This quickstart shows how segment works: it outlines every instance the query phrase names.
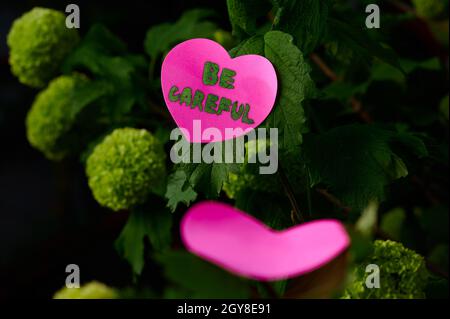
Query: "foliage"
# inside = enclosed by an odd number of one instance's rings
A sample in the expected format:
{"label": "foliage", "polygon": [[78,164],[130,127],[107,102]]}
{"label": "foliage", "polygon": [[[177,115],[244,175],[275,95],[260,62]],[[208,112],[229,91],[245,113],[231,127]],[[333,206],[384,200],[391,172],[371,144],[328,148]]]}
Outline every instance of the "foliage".
{"label": "foliage", "polygon": [[[157,260],[164,266],[166,278],[171,282],[165,293],[165,298],[247,298],[250,294],[249,287],[244,279],[235,277],[216,267],[186,252],[172,251],[157,256]],[[174,286],[179,289],[173,289]]]}
{"label": "foliage", "polygon": [[441,16],[447,9],[448,11],[448,0],[413,0],[413,3],[417,11],[418,15],[419,15],[426,18],[435,18]]}
{"label": "foliage", "polygon": [[[321,41],[327,30],[327,20],[331,3],[329,0],[321,1],[307,0],[303,1],[281,0],[272,0],[275,5],[276,15],[274,23],[275,28],[292,34],[296,43],[302,52],[306,54],[310,53]],[[303,19],[297,19],[300,15]]]}
{"label": "foliage", "polygon": [[78,43],[79,37],[76,29],[68,29],[65,25],[65,15],[59,11],[38,7],[26,13],[15,21],[7,37],[7,42],[10,49],[10,64],[12,69],[12,73],[18,77],[20,82],[29,86],[41,88],[51,79],[56,75],[60,64],[67,55],[74,47]]}
{"label": "foliage", "polygon": [[145,105],[145,90],[148,85],[144,82],[146,62],[142,56],[129,53],[125,44],[101,25],[94,25],[67,58],[62,65],[62,71],[69,74],[75,71],[84,72],[89,72],[94,77],[96,81],[103,83],[108,87],[108,94],[100,101],[102,114],[111,122],[115,124],[123,122],[123,117],[129,113],[133,107]]}
{"label": "foliage", "polygon": [[178,21],[175,24],[167,23],[156,26],[148,30],[144,43],[145,49],[148,55],[151,57],[152,61],[157,59],[162,54],[169,51],[174,44],[179,43],[190,38],[197,37],[201,38],[208,37],[212,37],[214,33],[218,28],[214,23],[207,20],[209,18],[213,15],[212,11],[198,9],[200,10],[191,10],[182,15]]}
{"label": "foliage", "polygon": [[[406,165],[400,156],[395,153],[395,147],[411,153],[415,156],[422,157],[427,156],[427,151],[423,142],[420,138],[407,132],[397,132],[368,125],[349,125],[339,127],[327,132],[316,135],[310,135],[305,139],[304,150],[305,161],[309,164],[311,177],[311,186],[323,183],[348,206],[360,209],[364,208],[370,201],[375,200],[379,201],[384,199],[385,187],[394,180],[409,175]],[[329,157],[336,159],[330,164]],[[344,167],[348,168],[344,171],[340,170]],[[326,155],[322,150],[327,149]]]}
{"label": "foliage", "polygon": [[[129,217],[115,243],[118,254],[129,263],[133,285],[148,289],[150,297],[237,297],[241,298],[273,296],[273,289],[281,296],[310,296],[310,286],[329,287],[325,269],[336,287],[347,270],[354,277],[344,295],[349,298],[401,298],[442,296],[449,282],[441,273],[448,265],[448,140],[448,18],[447,1],[413,1],[416,12],[401,2],[326,0],[226,0],[228,13],[202,9],[189,10],[165,23],[149,26],[143,44],[145,54],[131,53],[124,42],[102,25],[95,24],[79,39],[75,31],[62,30],[64,14],[48,9],[36,8],[22,16],[13,24],[8,39],[12,71],[23,83],[36,87],[49,86],[38,93],[27,117],[27,136],[30,144],[52,160],[81,159],[94,197],[100,204],[114,211],[122,210]],[[275,175],[261,176],[257,165],[247,163],[165,163],[172,143],[167,137],[174,124],[165,108],[160,87],[159,69],[164,55],[180,41],[199,37],[219,41],[233,57],[249,54],[262,55],[273,63],[278,76],[278,94],[274,109],[260,127],[279,129],[279,169]],[[334,218],[346,223],[352,239],[349,262],[345,256],[308,276],[266,285],[236,277],[182,250],[178,236],[179,220],[191,204],[205,198],[220,199],[248,212],[274,229],[285,229],[302,220]],[[365,6],[373,2],[382,5],[382,29],[365,29]],[[366,263],[380,264],[382,288],[370,290],[363,287]],[[433,276],[426,275],[421,255],[425,256],[436,271]],[[231,30],[217,18],[225,14],[230,21]],[[335,289],[320,295],[333,296]],[[375,240],[389,238],[399,242]],[[244,158],[251,156],[247,148]]]}
{"label": "foliage", "polygon": [[238,56],[246,54],[259,54],[264,56],[270,60],[274,65],[278,73],[279,89],[278,100],[273,112],[266,121],[267,126],[279,128],[279,133],[280,137],[279,146],[281,150],[285,150],[298,147],[302,141],[302,133],[307,132],[306,121],[302,105],[303,101],[314,96],[314,84],[311,79],[309,74],[310,68],[304,60],[302,53],[292,42],[293,40],[292,36],[278,31],[270,31],[263,36],[257,36],[246,41],[232,51],[233,56]]}
{"label": "foliage", "polygon": [[[406,248],[399,243],[387,240],[387,241],[376,240],[374,243],[374,252],[361,265],[357,266],[354,279],[344,294],[344,298],[383,299],[416,299],[425,297],[425,290],[428,276],[423,257],[411,250]],[[368,273],[364,270],[368,264],[374,264],[380,267],[380,288],[375,288],[371,289],[366,287],[366,280]]]}
{"label": "foliage", "polygon": [[[155,251],[162,251],[170,247],[171,239],[171,232],[172,220],[170,215],[164,207],[154,205],[152,208],[138,207],[133,209],[132,213],[122,231],[116,241],[115,246],[118,252],[123,258],[127,260],[132,267],[133,274],[138,275],[142,272],[145,257],[144,252],[145,239],[148,238],[152,246]],[[152,212],[147,214],[147,210]]]}

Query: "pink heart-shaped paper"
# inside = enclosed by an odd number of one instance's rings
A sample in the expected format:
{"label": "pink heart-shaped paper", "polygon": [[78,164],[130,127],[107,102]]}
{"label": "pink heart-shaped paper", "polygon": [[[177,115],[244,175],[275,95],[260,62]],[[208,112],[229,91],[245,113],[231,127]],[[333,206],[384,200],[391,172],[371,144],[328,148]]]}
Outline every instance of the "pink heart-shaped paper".
{"label": "pink heart-shaped paper", "polygon": [[346,250],[350,242],[349,238],[342,224],[335,220],[322,220],[314,221],[295,226],[283,231],[275,231],[253,217],[231,206],[217,202],[206,201],[195,205],[185,214],[181,223],[181,234],[183,242],[187,249],[194,254],[239,275],[253,279],[265,281],[279,280],[297,276],[313,271],[328,263]]}
{"label": "pink heart-shaped paper", "polygon": [[[247,133],[262,123],[271,111],[275,102],[277,91],[277,80],[276,73],[270,61],[260,55],[245,55],[232,59],[224,48],[216,42],[206,39],[193,39],[181,43],[176,46],[167,54],[162,65],[161,77],[162,89],[166,104],[177,125],[182,129],[186,139],[190,142],[215,142],[237,137]],[[209,129],[218,129],[222,137],[211,135],[207,130],[204,136],[194,131],[194,120],[200,120],[201,132]],[[206,62],[211,62],[219,67],[219,71],[208,73],[206,85],[203,77]],[[227,137],[225,129],[241,129],[241,131]],[[220,109],[220,115],[211,113]],[[232,102],[227,111],[228,100]],[[206,64],[206,70],[213,64]],[[235,72],[235,75],[229,74],[230,70]],[[235,120],[231,115],[234,109]],[[191,102],[188,107],[186,100]],[[223,76],[223,86],[220,80]],[[205,105],[210,100],[209,107]],[[194,101],[198,90],[199,92],[195,101]],[[236,116],[241,115],[236,121]],[[213,84],[217,78],[217,84]],[[211,96],[217,96],[217,100]],[[191,93],[189,98],[189,88]]]}

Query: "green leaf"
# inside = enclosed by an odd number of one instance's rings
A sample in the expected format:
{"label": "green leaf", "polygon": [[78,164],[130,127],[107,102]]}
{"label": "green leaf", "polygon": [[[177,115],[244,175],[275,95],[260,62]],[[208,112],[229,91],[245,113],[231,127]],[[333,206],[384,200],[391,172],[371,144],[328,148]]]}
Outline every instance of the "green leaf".
{"label": "green leaf", "polygon": [[193,38],[209,38],[213,37],[214,32],[218,29],[215,23],[205,20],[213,16],[213,12],[209,10],[199,9],[195,9],[184,13],[176,23],[166,23],[152,27],[147,32],[144,43],[145,50],[152,60],[152,63],[162,54],[166,52],[174,45],[185,40]]}
{"label": "green leaf", "polygon": [[351,239],[352,244],[350,248],[350,254],[353,262],[357,263],[362,262],[367,259],[367,258],[373,251],[373,239],[363,235],[359,232],[352,229],[348,229],[348,232]]}
{"label": "green leaf", "polygon": [[116,249],[121,256],[128,261],[132,268],[134,275],[140,275],[144,266],[144,239],[148,238],[154,251],[162,251],[170,247],[171,239],[172,215],[163,207],[159,207],[153,203],[151,208],[140,207],[132,211],[126,224],[115,243]]}
{"label": "green leaf", "polygon": [[441,65],[439,59],[437,58],[430,58],[430,59],[422,61],[417,61],[406,59],[401,59],[400,62],[401,65],[403,70],[408,74],[418,69],[422,69],[430,71],[438,71],[441,69]]}
{"label": "green leaf", "polygon": [[254,54],[263,55],[264,57],[264,36],[262,35],[258,35],[251,37],[243,41],[229,52],[232,57],[235,57],[243,55]]}
{"label": "green leaf", "polygon": [[223,185],[227,180],[230,172],[235,172],[238,170],[239,164],[231,163],[213,163],[211,164],[202,163],[198,164],[187,164],[184,168],[187,173],[189,177],[189,182],[192,187],[197,191],[202,193],[208,198],[217,198],[219,194],[222,189]]}
{"label": "green leaf", "polygon": [[[278,280],[280,281],[276,281],[268,283],[257,282],[256,284],[256,288],[261,299],[262,298],[282,298],[285,293],[288,284],[288,280]],[[272,292],[269,292],[268,287],[271,287]],[[275,293],[277,297],[276,297],[272,294]]]}
{"label": "green leaf", "polygon": [[364,94],[367,90],[371,82],[366,82],[355,84],[347,82],[339,81],[334,81],[322,90],[324,100],[325,99],[336,99],[344,103],[349,102],[350,98],[360,94]]}
{"label": "green leaf", "polygon": [[330,40],[338,43],[338,46],[343,46],[349,49],[353,52],[353,56],[357,57],[358,56],[365,58],[366,62],[371,62],[374,56],[375,57],[403,71],[399,62],[397,56],[393,50],[380,44],[380,43],[372,39],[367,32],[364,31],[363,27],[355,27],[334,18],[329,18],[328,23],[328,35]]}
{"label": "green leaf", "polygon": [[167,208],[168,206],[173,213],[175,211],[179,203],[182,203],[188,206],[193,201],[197,198],[197,194],[188,182],[188,179],[185,171],[180,169],[176,169],[170,176],[168,181],[167,190],[165,196],[168,199]]}
{"label": "green leaf", "polygon": [[397,68],[389,64],[385,63],[375,63],[372,67],[371,72],[370,81],[393,81],[405,85],[406,83],[406,75],[408,75],[419,69],[427,70],[432,71],[436,71],[440,69],[440,61],[436,58],[426,60],[422,61],[417,61],[406,59],[400,59],[399,61],[401,68],[404,72],[401,71]]}
{"label": "green leaf", "polygon": [[330,0],[324,0],[319,1],[315,0],[304,0],[300,1],[294,0],[272,0],[276,7],[277,12],[276,19],[274,23],[274,28],[293,35],[295,42],[302,52],[307,54],[313,51],[322,40],[327,30],[327,20],[330,7]]}
{"label": "green leaf", "polygon": [[387,212],[382,216],[380,226],[380,230],[392,239],[397,241],[401,241],[402,237],[402,231],[406,218],[406,214],[404,208],[398,207]]}
{"label": "green leaf", "polygon": [[278,31],[272,31],[265,34],[264,37],[258,36],[251,38],[230,52],[235,56],[247,54],[259,54],[264,56],[272,62],[276,70],[278,79],[278,97],[274,108],[272,112],[266,120],[266,126],[271,127],[275,127],[279,129],[279,147],[281,150],[296,149],[302,142],[302,134],[308,131],[303,107],[303,103],[308,99],[315,97],[316,93],[314,83],[310,76],[310,68],[304,59],[302,52],[293,44],[293,38],[288,34]]}
{"label": "green leaf", "polygon": [[254,35],[257,31],[258,28],[257,21],[265,17],[271,8],[271,6],[269,2],[265,0],[227,0],[227,4],[230,21],[233,29],[233,35],[240,37],[244,37],[250,35]]}
{"label": "green leaf", "polygon": [[83,67],[97,75],[103,75],[116,72],[126,72],[123,70],[115,70],[108,65],[104,59],[109,59],[127,54],[127,50],[126,45],[102,25],[98,24],[93,26],[75,49],[66,59],[62,67],[64,72],[69,72],[79,67]]}
{"label": "green leaf", "polygon": [[[175,167],[175,171],[172,175],[169,181],[169,188],[166,194],[166,198],[169,199],[169,206],[173,212],[179,203],[184,203],[187,205],[196,198],[197,193],[202,193],[208,198],[213,199],[218,197],[223,187],[223,185],[228,179],[230,172],[237,172],[242,164],[236,163],[225,163],[226,153],[230,147],[225,146],[225,142],[218,142],[214,144],[212,143],[201,145],[201,155],[207,151],[203,147],[213,147],[208,151],[216,150],[216,147],[222,147],[222,157],[221,162],[205,163],[206,162],[197,163],[193,163],[190,156],[195,150],[190,143],[191,148],[183,160],[189,162],[179,164]],[[233,143],[234,148],[233,153],[234,158],[237,158],[235,151],[237,143]]]}
{"label": "green leaf", "polygon": [[440,244],[435,247],[434,248],[430,253],[428,256],[427,260],[431,263],[437,266],[441,269],[448,269],[449,267],[449,247],[448,243],[446,244]]}
{"label": "green leaf", "polygon": [[385,188],[391,181],[405,176],[409,173],[403,160],[398,154],[411,154],[416,157],[422,157],[428,155],[423,141],[412,133],[391,131],[372,125],[349,125],[336,128],[321,134],[312,134],[305,136],[304,149],[304,156],[309,168],[311,176],[311,186],[323,184],[329,187],[332,193],[342,200],[344,204],[359,210],[367,206],[370,201],[381,201],[385,194]]}
{"label": "green leaf", "polygon": [[70,112],[73,118],[82,111],[86,107],[90,105],[99,99],[111,92],[111,87],[106,81],[89,81],[84,84],[79,86],[71,98],[71,107]]}
{"label": "green leaf", "polygon": [[234,276],[215,266],[185,251],[170,251],[157,255],[156,259],[162,264],[166,278],[174,285],[166,291],[165,296],[171,298],[191,298],[195,299],[202,298],[246,298],[250,297],[249,283],[241,278]]}
{"label": "green leaf", "polygon": [[240,191],[236,196],[235,206],[245,212],[254,216],[270,227],[277,230],[282,230],[292,226],[291,213],[291,207],[288,200],[284,197],[278,194],[259,191],[248,188]]}
{"label": "green leaf", "polygon": [[268,118],[267,122],[269,127],[277,127],[279,130],[279,145],[280,149],[296,148],[302,141],[302,134],[308,132],[303,106],[304,101],[315,96],[315,86],[310,76],[310,67],[305,61],[302,53],[292,42],[292,36],[278,31],[269,32],[264,36],[265,46],[265,55],[274,65],[277,71],[279,87],[279,95],[274,109]]}
{"label": "green leaf", "polygon": [[355,224],[355,230],[365,237],[372,238],[376,230],[378,217],[378,210],[379,206],[377,202],[373,201],[368,204],[368,206],[362,211],[361,215]]}
{"label": "green leaf", "polygon": [[123,115],[130,112],[134,104],[141,100],[145,93],[145,88],[140,84],[139,75],[145,68],[145,62],[141,56],[131,55],[128,53],[125,45],[102,25],[94,25],[76,48],[66,59],[62,67],[64,73],[70,73],[75,71],[90,72],[94,78],[110,85],[110,93],[107,98],[103,100],[105,106],[104,109],[112,118],[119,118]]}
{"label": "green leaf", "polygon": [[400,59],[399,61],[402,71],[397,67],[379,60],[374,61],[373,65],[371,66],[370,75],[367,81],[357,83],[353,83],[341,81],[335,81],[322,89],[322,99],[336,99],[343,103],[347,103],[349,99],[356,96],[365,94],[374,81],[392,81],[397,83],[406,89],[406,76],[418,69],[430,70],[431,71],[440,69],[439,61],[435,58],[419,62],[406,59]]}

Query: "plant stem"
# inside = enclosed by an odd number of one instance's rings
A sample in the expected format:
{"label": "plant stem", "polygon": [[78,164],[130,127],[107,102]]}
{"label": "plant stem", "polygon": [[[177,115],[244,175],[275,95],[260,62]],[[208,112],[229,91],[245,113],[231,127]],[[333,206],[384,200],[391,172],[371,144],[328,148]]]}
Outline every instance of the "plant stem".
{"label": "plant stem", "polygon": [[346,206],[336,197],[328,192],[327,190],[319,188],[316,188],[316,191],[320,194],[331,203],[337,207],[343,210],[344,213],[346,214],[350,213],[351,209],[351,208]]}
{"label": "plant stem", "polygon": [[291,219],[293,223],[294,224],[303,223],[305,220],[302,215],[299,208],[294,192],[284,171],[281,165],[279,165],[278,173],[282,184],[286,194],[290,202],[292,209]]}
{"label": "plant stem", "polygon": [[[311,59],[328,78],[334,82],[340,81],[342,80],[325,62],[321,57],[314,53],[313,52],[310,56]],[[349,101],[351,106],[352,110],[359,115],[359,116],[365,123],[369,123],[373,122],[371,116],[364,110],[360,101],[354,97],[351,97]]]}
{"label": "plant stem", "polygon": [[278,299],[279,297],[278,295],[271,284],[268,282],[261,282],[261,283],[264,287],[269,296],[270,299]]}
{"label": "plant stem", "polygon": [[308,167],[306,170],[307,175],[306,178],[307,183],[306,188],[307,199],[308,209],[309,214],[313,213],[312,212],[312,206],[311,189],[311,181],[309,169]]}
{"label": "plant stem", "polygon": [[311,59],[327,77],[333,81],[337,81],[341,80],[333,70],[316,54],[315,53],[311,53],[310,57]]}
{"label": "plant stem", "polygon": [[163,117],[165,121],[172,122],[173,120],[170,114],[166,111],[164,110],[167,108],[163,107],[162,107],[154,103],[150,100],[148,100],[148,104],[150,109],[153,113],[157,114]]}

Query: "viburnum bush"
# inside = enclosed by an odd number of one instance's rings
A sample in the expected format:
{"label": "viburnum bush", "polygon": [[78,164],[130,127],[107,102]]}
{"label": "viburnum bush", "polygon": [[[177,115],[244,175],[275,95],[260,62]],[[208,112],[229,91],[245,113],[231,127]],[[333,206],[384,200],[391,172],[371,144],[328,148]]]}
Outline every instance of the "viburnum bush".
{"label": "viburnum bush", "polygon": [[[56,294],[55,298],[113,298],[134,296],[178,298],[260,298],[271,297],[412,298],[439,297],[446,293],[448,260],[448,91],[448,1],[421,1],[267,0],[226,0],[231,29],[216,24],[212,10],[194,9],[186,12],[177,20],[150,27],[143,41],[144,53],[135,54],[128,50],[127,45],[102,25],[93,25],[84,34],[65,27],[65,13],[45,8],[35,8],[16,19],[7,38],[12,73],[25,85],[40,88],[25,120],[29,143],[50,160],[61,161],[78,156],[86,171],[87,182],[95,199],[114,214],[129,214],[128,221],[115,242],[116,251],[129,263],[131,291],[92,282],[75,293],[65,289]],[[192,38],[208,38],[219,42],[234,57],[256,53],[272,61],[278,77],[278,96],[273,110],[260,127],[279,129],[279,169],[275,175],[260,175],[254,163],[173,164],[167,155],[173,143],[168,137],[175,124],[165,106],[161,90],[160,67],[165,54],[176,44]],[[191,203],[207,198],[227,202],[256,217],[274,229],[284,229],[309,220],[332,218],[342,221],[351,236],[352,246],[344,256],[311,274],[288,280],[264,283],[235,276],[185,251],[179,241],[179,220]],[[378,264],[381,272],[381,289],[367,289],[364,284],[366,264]],[[379,2],[382,8],[380,29],[366,29],[366,5]],[[154,282],[141,276],[147,266],[162,279],[155,288]],[[416,52],[417,43],[424,43],[422,51]]]}

